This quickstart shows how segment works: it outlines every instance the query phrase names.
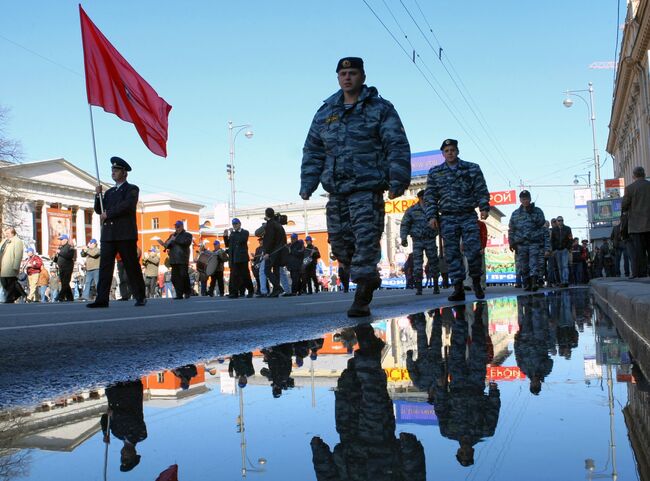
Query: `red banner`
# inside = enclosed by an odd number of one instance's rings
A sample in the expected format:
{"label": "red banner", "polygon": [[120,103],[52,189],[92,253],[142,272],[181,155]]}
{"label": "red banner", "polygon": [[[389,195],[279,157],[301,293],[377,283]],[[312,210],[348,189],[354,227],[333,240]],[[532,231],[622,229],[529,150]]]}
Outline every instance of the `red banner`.
{"label": "red banner", "polygon": [[490,192],[490,206],[501,205],[512,205],[517,204],[517,196],[515,190],[510,190],[506,191]]}

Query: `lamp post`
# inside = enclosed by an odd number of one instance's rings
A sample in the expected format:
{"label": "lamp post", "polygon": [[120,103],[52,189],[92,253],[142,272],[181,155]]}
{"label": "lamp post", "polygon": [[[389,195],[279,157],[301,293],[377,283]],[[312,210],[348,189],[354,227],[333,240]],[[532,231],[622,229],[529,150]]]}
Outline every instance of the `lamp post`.
{"label": "lamp post", "polygon": [[[596,199],[602,198],[601,185],[600,162],[598,149],[596,139],[595,116],[593,90],[593,86],[592,82],[589,82],[588,89],[578,90],[566,90],[566,97],[562,104],[569,109],[574,103],[570,96],[579,97],[587,106],[589,110],[592,132],[593,154],[595,174]],[[589,102],[582,96],[578,92],[589,92]]]}
{"label": "lamp post", "polygon": [[238,134],[246,129],[245,136],[249,139],[253,137],[253,132],[251,129],[252,125],[248,124],[238,125],[233,125],[232,121],[228,121],[229,141],[229,164],[227,164],[227,172],[230,183],[231,193],[229,214],[231,219],[235,217],[236,206],[235,181],[235,167],[234,163],[235,159],[235,142]]}
{"label": "lamp post", "polygon": [[266,459],[262,457],[258,458],[257,465],[253,464],[248,457],[247,452],[247,446],[245,434],[244,413],[243,388],[238,386],[239,402],[239,407],[240,413],[237,419],[237,423],[238,431],[241,436],[240,446],[241,450],[242,462],[241,473],[243,478],[246,478],[248,472],[264,472],[267,461]]}

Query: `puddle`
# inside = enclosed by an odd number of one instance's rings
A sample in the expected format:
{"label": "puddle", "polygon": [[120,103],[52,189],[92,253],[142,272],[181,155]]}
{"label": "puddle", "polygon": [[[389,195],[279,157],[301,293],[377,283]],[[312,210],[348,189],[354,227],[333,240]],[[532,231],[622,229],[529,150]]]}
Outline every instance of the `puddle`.
{"label": "puddle", "polygon": [[36,410],[8,410],[0,414],[0,480],[119,479],[172,480],[175,469],[179,480],[232,480],[244,477],[277,480],[329,480],[522,479],[533,480],[595,478],[636,479],[648,459],[648,384],[633,366],[627,347],[610,321],[593,306],[586,290],[565,290],[560,292],[498,299],[435,310],[324,334],[321,338],[283,344],[159,372],[97,390],[41,403]]}

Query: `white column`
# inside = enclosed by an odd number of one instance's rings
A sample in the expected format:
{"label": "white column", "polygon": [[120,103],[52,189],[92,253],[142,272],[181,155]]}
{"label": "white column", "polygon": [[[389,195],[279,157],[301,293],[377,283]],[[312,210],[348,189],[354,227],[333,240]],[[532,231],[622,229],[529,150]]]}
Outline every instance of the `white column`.
{"label": "white column", "polygon": [[48,204],[44,203],[42,207],[41,218],[41,240],[42,250],[41,254],[45,255],[49,255],[49,227],[47,213]]}
{"label": "white column", "polygon": [[85,220],[85,210],[79,206],[76,213],[76,244],[78,247],[82,247],[86,245]]}
{"label": "white column", "polygon": [[100,219],[99,215],[94,212],[93,211],[92,220],[92,238],[93,238],[99,241],[101,236],[101,230]]}

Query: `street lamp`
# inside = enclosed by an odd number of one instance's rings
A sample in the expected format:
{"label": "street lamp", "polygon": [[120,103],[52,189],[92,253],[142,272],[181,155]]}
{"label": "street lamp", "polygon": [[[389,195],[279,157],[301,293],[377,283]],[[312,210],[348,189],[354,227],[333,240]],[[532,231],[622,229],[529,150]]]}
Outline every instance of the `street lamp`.
{"label": "street lamp", "polygon": [[578,185],[580,181],[579,179],[583,179],[587,178],[587,186],[591,188],[592,187],[591,182],[590,172],[586,173],[588,174],[574,174],[573,184],[577,186]]}
{"label": "street lamp", "polygon": [[[596,196],[598,200],[602,197],[601,186],[601,179],[599,154],[596,140],[595,117],[593,90],[593,86],[592,82],[589,82],[588,89],[578,90],[566,90],[566,97],[562,104],[569,109],[574,103],[570,96],[579,97],[587,106],[589,110],[592,130],[593,156],[594,160]],[[580,92],[589,92],[589,102],[582,96],[577,93]]]}
{"label": "street lamp", "polygon": [[227,172],[231,187],[230,210],[229,214],[231,219],[235,217],[236,205],[235,182],[235,167],[234,163],[235,159],[235,141],[239,133],[245,130],[245,137],[249,139],[253,137],[253,132],[251,129],[252,125],[248,124],[238,125],[234,126],[232,121],[228,121],[229,141],[229,156],[230,162],[227,166]]}

